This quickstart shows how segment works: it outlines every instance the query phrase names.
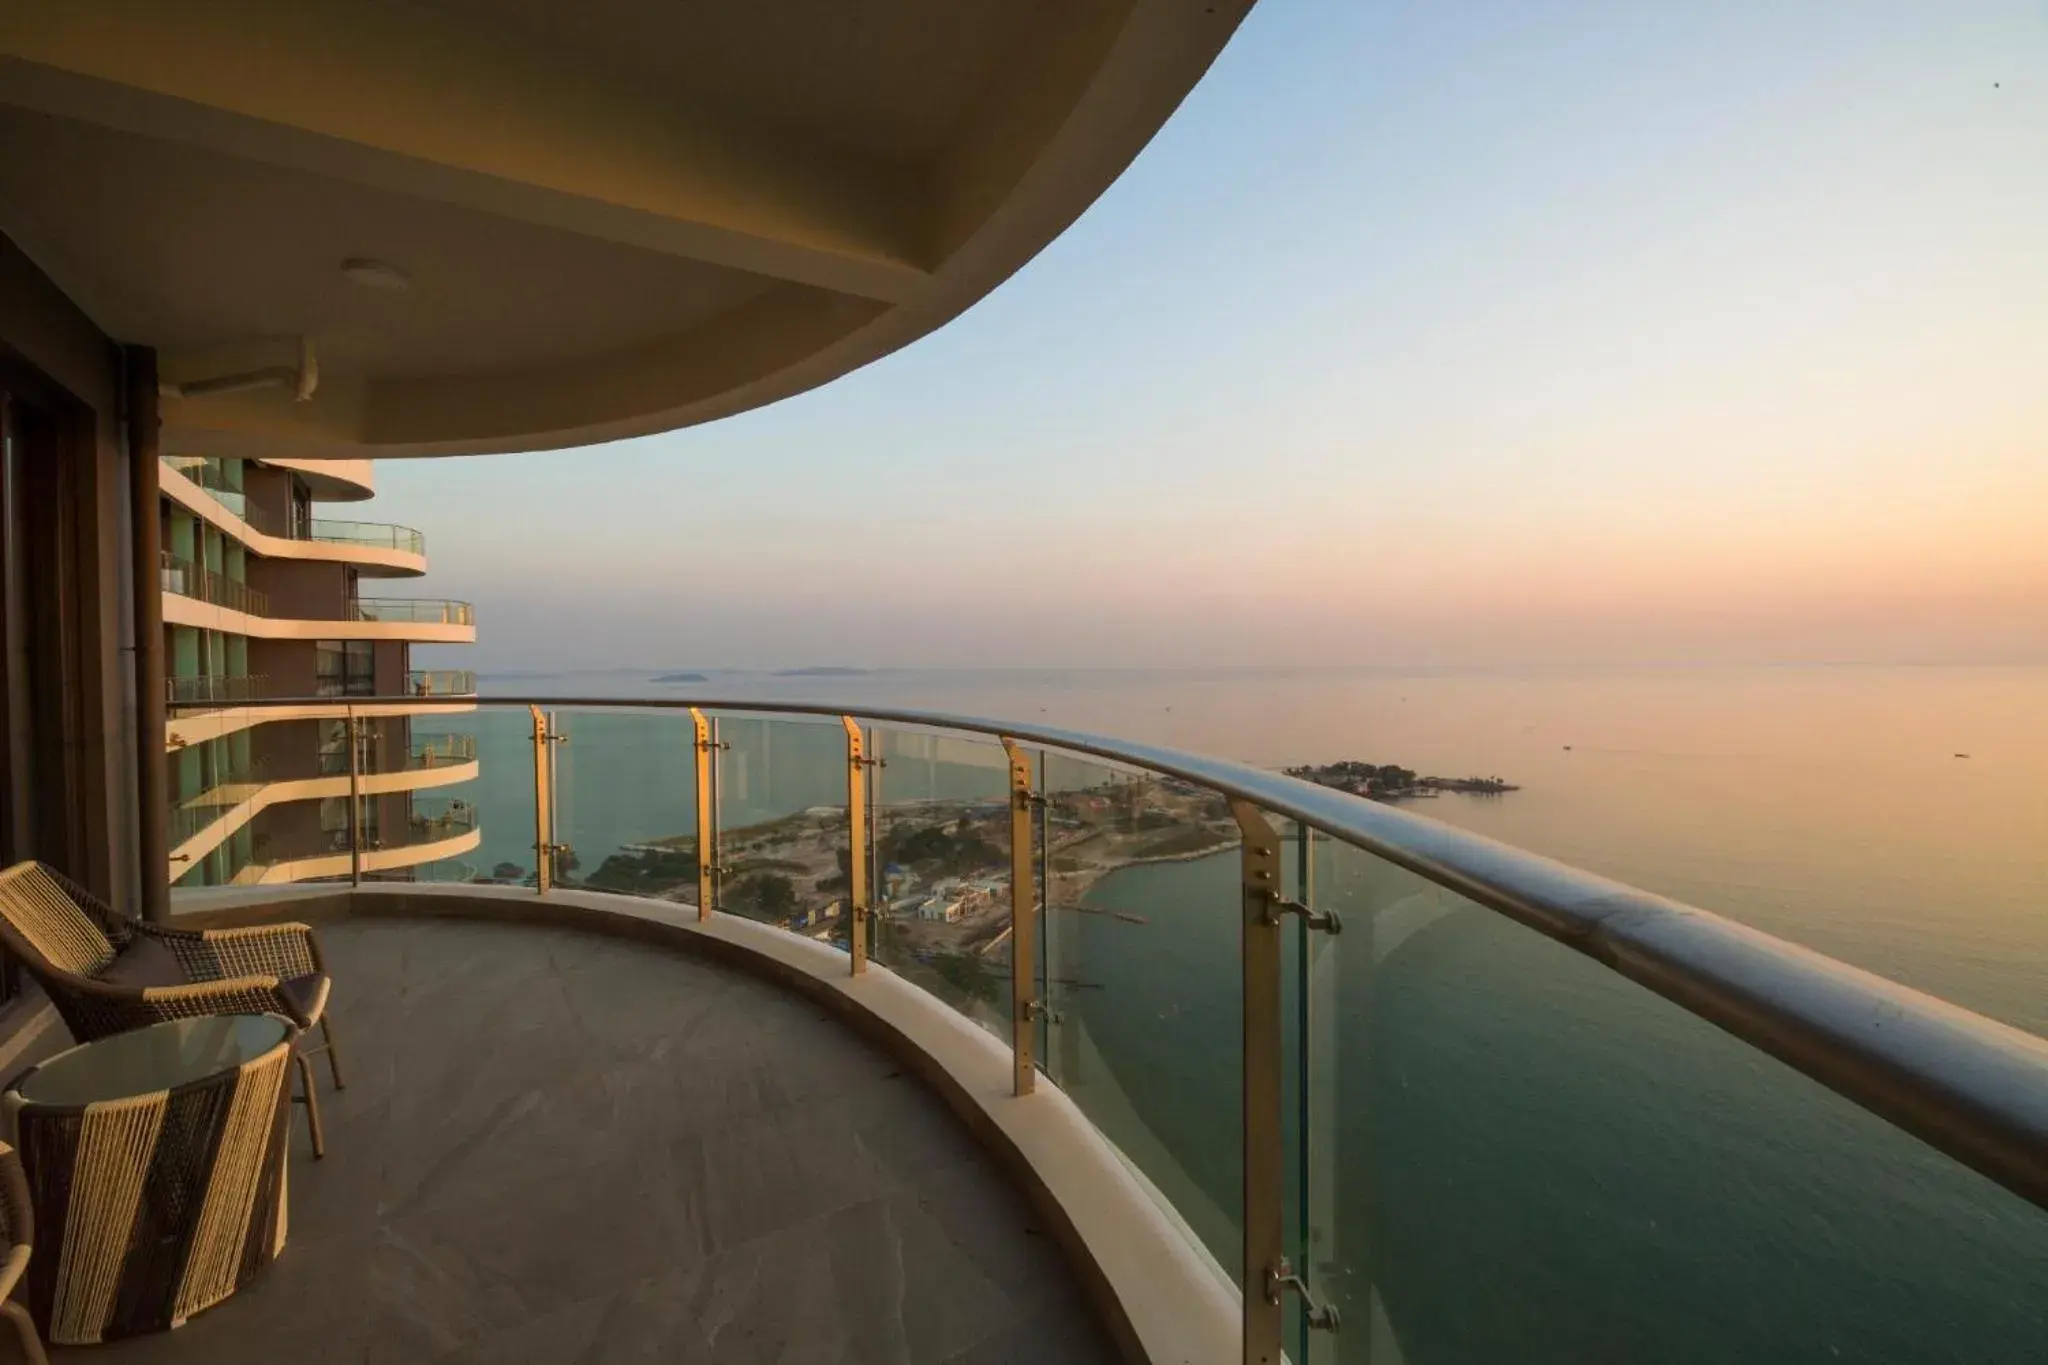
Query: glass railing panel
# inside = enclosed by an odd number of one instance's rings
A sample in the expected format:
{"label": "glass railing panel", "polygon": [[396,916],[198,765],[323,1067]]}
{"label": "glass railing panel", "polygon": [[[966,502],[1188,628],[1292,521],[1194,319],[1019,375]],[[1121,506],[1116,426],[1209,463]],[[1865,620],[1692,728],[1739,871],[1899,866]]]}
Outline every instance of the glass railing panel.
{"label": "glass railing panel", "polygon": [[1011,1010],[1011,813],[1008,758],[998,741],[941,731],[876,728],[872,733],[873,754],[881,763],[872,772],[874,915],[869,955],[1009,1042]]}
{"label": "glass railing panel", "polygon": [[554,746],[553,806],[557,841],[566,846],[555,860],[555,884],[642,896],[695,906],[698,892],[697,810],[694,759],[694,732],[688,712],[603,709],[550,712],[553,730],[563,740]]}
{"label": "glass railing panel", "polygon": [[304,539],[387,548],[415,554],[424,553],[424,538],[421,532],[413,528],[393,524],[314,518],[308,523]]}
{"label": "glass railing panel", "polygon": [[267,695],[268,679],[265,675],[215,675],[170,676],[166,678],[166,703],[173,707],[194,707],[230,705]]}
{"label": "glass railing panel", "polygon": [[728,714],[717,717],[719,795],[718,908],[843,947],[848,941],[847,867],[852,856],[847,811],[848,775],[847,736],[841,723]]}
{"label": "glass railing panel", "polygon": [[352,620],[462,625],[474,625],[473,610],[470,603],[450,600],[361,597],[350,602],[349,616]]}
{"label": "glass railing panel", "polygon": [[474,671],[457,669],[411,670],[407,676],[407,693],[416,696],[471,696],[477,693],[477,681]]}
{"label": "glass railing panel", "polygon": [[168,551],[161,551],[159,582],[164,591],[206,602],[250,615],[268,615],[267,595],[223,574]]}
{"label": "glass railing panel", "polygon": [[420,796],[421,801],[440,791],[461,798],[470,806],[478,836],[476,847],[451,858],[414,865],[408,874],[414,880],[533,886],[535,879],[536,815],[532,723],[525,706],[415,710],[406,717],[408,740],[405,759],[411,772],[428,772],[463,771],[474,754],[475,778]]}
{"label": "glass railing panel", "polygon": [[1044,755],[1046,908],[1042,938],[1042,992],[1051,1016],[1040,1058],[1046,1072],[1147,1179],[1233,1282],[1242,1257],[1242,1094],[1241,839],[1225,803],[1215,795],[1176,782],[1058,753]]}
{"label": "glass railing panel", "polygon": [[1311,1334],[1308,1360],[1556,1363],[1619,1359],[1714,1365],[1733,1360],[2036,1361],[2048,1331],[2048,1215],[1766,1056],[1580,954],[1370,854],[1319,838],[1314,898],[1342,915],[1342,934],[1317,943],[1309,969],[1309,1120],[1300,1154],[1309,1194],[1307,1279],[1342,1310],[1341,1334]]}

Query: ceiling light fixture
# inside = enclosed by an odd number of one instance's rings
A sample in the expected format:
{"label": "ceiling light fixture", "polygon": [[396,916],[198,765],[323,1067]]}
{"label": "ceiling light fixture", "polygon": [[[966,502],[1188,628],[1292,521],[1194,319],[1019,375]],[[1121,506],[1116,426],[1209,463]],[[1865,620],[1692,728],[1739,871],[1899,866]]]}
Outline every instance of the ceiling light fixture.
{"label": "ceiling light fixture", "polygon": [[389,263],[369,258],[349,258],[341,264],[341,274],[351,282],[364,287],[389,292],[404,292],[410,287],[410,278],[402,269]]}

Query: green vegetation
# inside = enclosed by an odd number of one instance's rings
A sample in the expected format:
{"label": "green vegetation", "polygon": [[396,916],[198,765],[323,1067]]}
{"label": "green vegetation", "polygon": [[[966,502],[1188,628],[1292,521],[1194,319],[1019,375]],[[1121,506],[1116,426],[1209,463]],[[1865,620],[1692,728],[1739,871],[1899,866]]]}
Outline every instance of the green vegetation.
{"label": "green vegetation", "polygon": [[650,895],[695,881],[700,866],[694,851],[665,849],[660,851],[636,853],[621,852],[610,855],[587,880],[587,884],[600,889],[635,894]]}
{"label": "green vegetation", "polygon": [[1005,853],[977,831],[964,817],[949,829],[942,823],[913,829],[899,828],[892,830],[882,846],[882,859],[885,865],[896,864],[913,870],[927,878],[965,875],[1003,865]]}
{"label": "green vegetation", "polygon": [[724,891],[723,908],[753,918],[774,921],[783,920],[796,910],[797,900],[794,884],[789,877],[773,872],[765,872],[742,878]]}

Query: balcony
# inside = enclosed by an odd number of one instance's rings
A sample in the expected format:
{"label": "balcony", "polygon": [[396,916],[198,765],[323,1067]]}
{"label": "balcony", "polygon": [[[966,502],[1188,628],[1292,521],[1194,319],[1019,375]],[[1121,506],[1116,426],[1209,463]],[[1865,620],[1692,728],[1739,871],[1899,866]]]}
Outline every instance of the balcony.
{"label": "balcony", "polygon": [[350,603],[350,615],[354,620],[382,622],[414,622],[447,625],[474,626],[474,615],[471,603],[441,599],[359,598]]}
{"label": "balcony", "polygon": [[238,614],[263,617],[268,611],[268,598],[264,593],[168,551],[163,551],[160,556],[162,589],[167,593],[220,607]]}
{"label": "balcony", "polygon": [[232,483],[223,461],[190,457],[163,457],[160,483],[165,494],[256,554],[270,559],[330,561],[352,565],[364,574],[412,576],[426,572],[424,535],[415,528],[380,522],[292,516],[251,503],[242,488]]}
{"label": "balcony", "polygon": [[[688,1150],[694,1196],[673,1194],[670,1165],[643,1164],[645,1180],[547,1179],[629,1150],[673,1085],[705,1124],[773,1097],[688,1066],[638,1030],[659,1064],[621,1074],[611,1021],[676,1007],[680,967],[755,976],[875,1040],[948,1105],[1029,1200],[1040,1237],[994,1241],[931,1264],[928,1231],[901,1223],[881,1327],[819,1307],[825,1358],[896,1358],[882,1339],[962,1349],[951,1334],[1010,1311],[959,1274],[1053,1245],[1097,1295],[1098,1332],[1058,1295],[990,1358],[1088,1359],[1110,1338],[1146,1360],[1344,1360],[1629,1359],[1673,1321],[1706,1341],[1687,1359],[1755,1359],[1816,1331],[1857,1333],[1875,1277],[1914,1285],[1911,1342],[1887,1358],[2024,1359],[2048,1254],[2048,1043],[1744,927],[1347,795],[1231,763],[1038,726],[789,705],[535,702],[468,704],[489,805],[513,812],[480,861],[544,845],[530,885],[378,886],[366,846],[360,885],[177,896],[178,914],[333,917],[367,981],[344,1017],[381,1031],[420,996],[389,983],[412,932],[437,945],[407,967],[444,994],[454,1067],[453,1107],[509,1117],[420,1136],[401,1089],[363,1096],[356,1142],[403,1155],[469,1140],[432,1237],[395,1224],[421,1208],[394,1185],[360,1242],[403,1260],[446,1349],[511,1350],[482,1340],[501,1302],[602,1360],[621,1322],[675,1352],[720,1324],[755,1321],[720,1269],[687,1269],[765,1238],[740,1264],[836,1267],[778,1276],[788,1331],[811,1321],[812,1294],[872,1305],[868,1235],[809,1221],[810,1153],[831,1150],[845,1208],[907,1197],[954,1235],[944,1172],[957,1157],[912,1137],[829,1132],[831,1102],[814,1096],[734,1124],[731,1148]],[[665,1246],[638,1278],[583,1280],[528,1300],[520,1288],[543,1258],[524,1192],[564,1189],[552,1246],[604,1242],[596,1263]],[[782,1045],[840,1056],[849,1045],[781,1033],[786,997],[732,977],[696,1017],[717,1036],[736,1021],[763,1065],[804,1067]],[[188,1330],[231,1352],[239,1319],[266,1340],[315,1308],[326,1260],[291,1280],[289,1252],[273,1280]],[[406,1351],[405,1289],[372,1287],[364,1350]],[[518,954],[552,958],[559,988],[529,1014]],[[735,1210],[787,1197],[794,1233],[786,1243]],[[739,1360],[792,1349],[772,1332],[720,1338]],[[531,1049],[555,1062],[543,1086],[499,1059]],[[317,1167],[292,1179],[310,1220],[324,1216]],[[415,838],[462,825],[455,810],[419,818]],[[348,854],[300,876],[347,877]],[[971,1223],[1016,1230],[1015,1213]],[[576,993],[602,979],[601,1008]]]}
{"label": "balcony", "polygon": [[423,556],[425,552],[424,534],[417,529],[389,523],[314,518],[308,523],[303,539],[341,544],[360,545],[395,550],[406,554]]}
{"label": "balcony", "polygon": [[[1118,1358],[1046,1228],[956,1116],[885,1051],[861,1040],[803,999],[732,967],[629,940],[479,921],[335,919],[315,902],[293,908],[322,922],[349,1088],[321,1094],[329,1155],[314,1164],[296,1136],[288,1246],[259,1281],[176,1331],[75,1353],[115,1365],[254,1365],[260,1361],[377,1362],[1006,1360],[1025,1365],[1107,1365]],[[383,890],[394,910],[432,892]]]}
{"label": "balcony", "polygon": [[240,674],[236,675],[206,675],[170,676],[165,679],[167,704],[172,707],[187,708],[230,705],[267,695],[270,682],[265,675]]}
{"label": "balcony", "polygon": [[474,643],[475,637],[474,611],[469,603],[437,599],[361,598],[347,601],[336,619],[272,616],[268,595],[204,569],[167,551],[162,554],[161,582],[165,593],[164,622],[269,639],[379,639],[431,643]]}
{"label": "balcony", "polygon": [[[404,693],[381,695],[369,690],[351,691],[346,679],[324,678],[316,680],[316,696],[259,707],[249,703],[274,695],[271,680],[260,676],[175,677],[166,679],[167,707],[166,747],[171,750],[220,738],[267,723],[354,718],[371,726],[391,717],[430,711],[436,715],[466,709],[459,700],[476,696],[475,674],[466,670],[433,670],[409,673]],[[416,705],[416,700],[431,701],[431,706]]]}
{"label": "balcony", "polygon": [[474,696],[477,690],[476,675],[472,670],[441,669],[437,670],[415,670],[408,673],[407,690],[411,695],[423,697]]}
{"label": "balcony", "polygon": [[[353,795],[368,799],[458,787],[479,778],[476,740],[468,734],[413,735],[387,728],[403,724],[403,703],[393,710],[371,707],[372,714],[357,714],[354,706],[326,708],[335,715],[350,717],[356,743],[341,735],[333,751],[245,758],[227,767],[204,793],[172,802],[168,828],[170,877],[174,883],[191,876],[206,858],[264,812],[293,802],[340,801]],[[461,854],[479,842],[475,809],[466,802],[416,798],[408,822],[385,841],[365,840],[372,868],[386,871]],[[306,869],[330,862],[339,874],[354,871],[345,833],[334,849],[305,849],[303,841],[286,856],[271,855],[263,866],[235,871],[246,878],[260,878],[274,865],[288,866],[296,878],[330,875]],[[246,708],[240,715],[249,725],[248,715],[307,719],[303,707]],[[171,729],[177,734],[182,718],[174,717]]]}

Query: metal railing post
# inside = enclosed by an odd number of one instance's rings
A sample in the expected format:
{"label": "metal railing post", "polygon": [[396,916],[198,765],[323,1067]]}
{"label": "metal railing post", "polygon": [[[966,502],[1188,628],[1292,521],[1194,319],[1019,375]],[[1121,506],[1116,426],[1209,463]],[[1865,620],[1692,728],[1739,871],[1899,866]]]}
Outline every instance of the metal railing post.
{"label": "metal railing post", "polygon": [[1284,1244],[1285,1158],[1281,1123],[1283,1048],[1281,1018],[1281,946],[1279,917],[1271,912],[1280,895],[1280,850],[1278,838],[1264,814],[1249,802],[1232,799],[1231,811],[1241,830],[1241,932],[1243,1084],[1243,1186],[1241,1284],[1243,1308],[1243,1362],[1247,1365],[1280,1365],[1282,1357],[1282,1279],[1287,1273]]}
{"label": "metal railing post", "polygon": [[847,739],[847,764],[848,792],[847,809],[849,848],[848,880],[850,969],[852,975],[863,975],[867,964],[869,901],[867,879],[867,852],[864,828],[866,821],[866,761],[861,727],[849,716],[841,716]]}
{"label": "metal railing post", "polygon": [[535,828],[536,886],[539,894],[546,894],[552,886],[552,813],[550,809],[551,788],[548,721],[537,704],[529,707],[531,713],[534,771],[536,824]]}
{"label": "metal railing post", "polygon": [[1037,976],[1035,965],[1037,904],[1033,851],[1033,795],[1029,762],[1014,740],[1006,736],[1000,738],[1008,760],[1011,813],[1011,915],[1010,922],[1013,1077],[1013,1095],[1022,1096],[1032,1093],[1035,1085],[1035,1024],[1041,1008],[1036,993]]}
{"label": "metal railing post", "polygon": [[727,744],[722,740],[720,721],[715,715],[711,720],[711,778],[712,814],[710,830],[712,843],[712,878],[711,883],[712,903],[714,907],[722,906],[723,872],[722,852],[723,824],[723,763],[722,756]]}
{"label": "metal railing post", "polygon": [[352,886],[360,886],[362,881],[362,856],[361,732],[359,719],[352,705],[345,708],[346,728],[346,740],[349,758],[350,795],[349,800],[350,877]]}
{"label": "metal railing post", "polygon": [[865,751],[868,757],[868,782],[866,836],[867,840],[868,894],[871,914],[876,913],[875,906],[886,906],[887,899],[883,865],[880,858],[879,833],[879,810],[883,799],[883,778],[887,763],[880,753],[873,726],[865,730]]}
{"label": "metal railing post", "polygon": [[692,707],[688,710],[694,727],[693,771],[695,784],[699,922],[709,921],[713,913],[714,900],[713,871],[715,856],[715,841],[713,831],[713,771],[715,756],[711,725],[699,708]]}

